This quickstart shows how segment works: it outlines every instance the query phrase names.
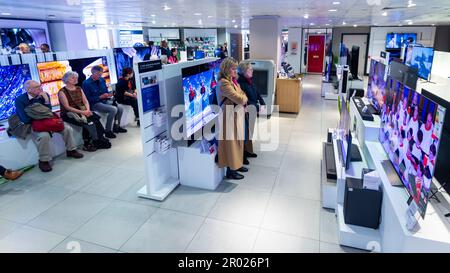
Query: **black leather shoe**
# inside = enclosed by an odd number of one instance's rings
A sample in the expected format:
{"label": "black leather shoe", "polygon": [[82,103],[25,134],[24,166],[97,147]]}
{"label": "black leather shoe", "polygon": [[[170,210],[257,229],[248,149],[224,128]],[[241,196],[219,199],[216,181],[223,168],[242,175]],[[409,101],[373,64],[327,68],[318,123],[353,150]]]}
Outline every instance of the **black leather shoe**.
{"label": "black leather shoe", "polygon": [[244,167],[242,167],[237,170],[235,171],[240,172],[248,172],[248,168]]}
{"label": "black leather shoe", "polygon": [[114,133],[126,133],[127,131],[127,130],[121,127],[117,126],[115,126],[113,130]]}
{"label": "black leather shoe", "polygon": [[245,156],[248,158],[256,158],[257,156],[257,154],[253,153],[245,152]]}
{"label": "black leather shoe", "polygon": [[243,162],[244,165],[249,165],[250,163],[246,157],[244,157]]}
{"label": "black leather shoe", "polygon": [[116,138],[116,135],[112,132],[110,131],[105,133],[105,137],[112,139],[112,138]]}
{"label": "black leather shoe", "polygon": [[239,180],[243,179],[244,177],[244,176],[240,174],[236,171],[227,170],[226,178],[228,179]]}

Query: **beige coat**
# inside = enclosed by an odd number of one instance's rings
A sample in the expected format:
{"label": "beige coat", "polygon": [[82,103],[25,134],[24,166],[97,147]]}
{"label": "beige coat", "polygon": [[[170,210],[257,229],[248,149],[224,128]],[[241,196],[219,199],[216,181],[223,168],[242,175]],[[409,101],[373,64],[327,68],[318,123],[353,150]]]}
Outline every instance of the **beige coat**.
{"label": "beige coat", "polygon": [[[245,135],[244,130],[244,119],[245,111],[243,106],[247,103],[247,96],[241,89],[239,85],[235,85],[230,81],[226,79],[220,79],[220,97],[223,102],[222,109],[223,116],[220,125],[220,136],[218,150],[218,164],[220,168],[227,167],[233,170],[237,170],[243,166],[244,138]],[[227,111],[236,104],[237,106],[235,111]],[[233,128],[234,132],[227,132],[227,128]],[[234,120],[234,125],[230,125]]]}

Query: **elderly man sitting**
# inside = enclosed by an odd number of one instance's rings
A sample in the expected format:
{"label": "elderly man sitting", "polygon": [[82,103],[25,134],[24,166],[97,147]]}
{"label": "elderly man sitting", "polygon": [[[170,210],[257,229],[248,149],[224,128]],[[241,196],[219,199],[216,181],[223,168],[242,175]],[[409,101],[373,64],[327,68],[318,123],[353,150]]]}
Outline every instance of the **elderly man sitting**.
{"label": "elderly man sitting", "polygon": [[[25,82],[24,86],[27,92],[17,97],[15,102],[16,108],[16,112],[21,121],[26,124],[30,124],[33,120],[27,113],[25,109],[29,106],[35,103],[41,104],[51,109],[51,106],[49,97],[42,89],[41,85],[37,82],[33,80],[29,80]],[[32,138],[38,149],[39,155],[39,168],[44,172],[49,172],[53,170],[50,164],[52,157],[50,146],[51,133],[47,132],[38,132],[32,131]],[[76,149],[77,147],[73,138],[73,133],[71,127],[65,127],[63,131],[59,132],[63,137],[66,147],[66,153],[67,157],[76,158],[82,158],[83,154],[79,153]]]}

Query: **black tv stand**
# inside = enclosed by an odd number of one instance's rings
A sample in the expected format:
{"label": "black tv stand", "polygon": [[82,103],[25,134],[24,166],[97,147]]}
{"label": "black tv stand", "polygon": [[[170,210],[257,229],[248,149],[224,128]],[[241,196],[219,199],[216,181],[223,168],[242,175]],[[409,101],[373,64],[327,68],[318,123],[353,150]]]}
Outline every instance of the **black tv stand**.
{"label": "black tv stand", "polygon": [[351,162],[358,162],[362,161],[362,157],[360,152],[358,146],[354,144],[352,144],[351,147],[350,155],[351,159]]}
{"label": "black tv stand", "polygon": [[431,195],[427,198],[430,199],[434,199],[439,203],[441,203],[440,199],[437,196],[437,195],[440,191],[440,190],[446,186],[447,182],[444,182],[438,189],[434,191],[430,189]]}

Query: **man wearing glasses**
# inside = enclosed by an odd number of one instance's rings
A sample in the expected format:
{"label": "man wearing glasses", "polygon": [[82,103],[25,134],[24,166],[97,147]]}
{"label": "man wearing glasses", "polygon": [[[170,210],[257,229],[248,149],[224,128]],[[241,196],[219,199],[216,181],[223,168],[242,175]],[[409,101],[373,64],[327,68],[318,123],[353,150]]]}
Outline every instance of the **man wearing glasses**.
{"label": "man wearing glasses", "polygon": [[[27,80],[24,85],[27,92],[17,97],[15,102],[16,112],[19,118],[23,123],[28,124],[32,123],[32,118],[29,117],[24,109],[34,103],[39,103],[51,109],[50,99],[47,93],[43,91],[41,85],[37,82],[33,80]],[[48,172],[52,171],[52,167],[49,162],[52,160],[52,152],[50,142],[52,135],[48,132],[36,132],[32,131],[32,138],[37,147],[39,155],[39,168],[44,172]],[[84,156],[76,150],[77,147],[73,137],[72,127],[65,126],[63,131],[59,132],[62,136],[65,143],[67,157],[75,158],[78,159]]]}
{"label": "man wearing glasses", "polygon": [[102,66],[94,66],[91,70],[92,74],[89,78],[84,81],[82,85],[82,88],[88,100],[92,110],[98,112],[107,114],[107,121],[106,128],[105,137],[110,138],[116,138],[116,135],[113,133],[124,133],[128,131],[126,129],[122,128],[118,125],[114,126],[115,120],[120,121],[122,116],[122,109],[112,104],[111,100],[113,96],[113,93],[109,93],[106,85],[106,81],[102,78],[103,70]]}

